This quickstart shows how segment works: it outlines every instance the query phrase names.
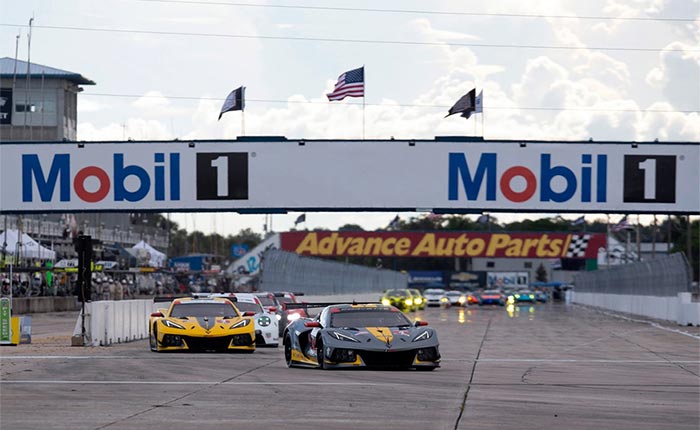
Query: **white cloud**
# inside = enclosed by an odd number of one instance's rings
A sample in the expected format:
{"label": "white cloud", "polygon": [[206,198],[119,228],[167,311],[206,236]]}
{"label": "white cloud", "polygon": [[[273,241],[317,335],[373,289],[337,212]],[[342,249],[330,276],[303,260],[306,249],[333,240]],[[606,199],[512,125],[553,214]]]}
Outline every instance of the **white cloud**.
{"label": "white cloud", "polygon": [[77,108],[78,113],[86,113],[97,112],[105,108],[104,106],[96,102],[86,98],[81,98],[80,103],[78,103]]}
{"label": "white cloud", "polygon": [[448,42],[455,41],[474,41],[481,40],[481,38],[471,34],[460,32],[440,30],[435,29],[428,19],[421,18],[411,21],[410,25],[415,28],[418,33],[423,35],[423,38],[431,41],[444,41]]}
{"label": "white cloud", "polygon": [[117,140],[169,140],[174,138],[173,135],[162,122],[155,120],[146,120],[139,118],[131,118],[120,124],[114,122],[102,127],[98,127],[90,123],[78,123],[78,134],[79,140],[92,141]]}
{"label": "white cloud", "polygon": [[649,85],[662,88],[664,96],[675,109],[682,110],[700,110],[700,54],[695,46],[690,46],[680,42],[674,42],[666,46],[659,56],[659,65],[647,73],[646,81]]}

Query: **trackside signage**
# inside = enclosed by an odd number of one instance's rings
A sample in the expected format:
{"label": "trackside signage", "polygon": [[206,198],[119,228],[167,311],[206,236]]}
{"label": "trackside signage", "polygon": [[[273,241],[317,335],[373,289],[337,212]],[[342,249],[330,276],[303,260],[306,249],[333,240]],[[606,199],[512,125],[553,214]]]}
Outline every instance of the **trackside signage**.
{"label": "trackside signage", "polygon": [[137,210],[176,211],[219,210],[249,212],[276,210],[407,210],[424,209],[461,212],[496,211],[634,213],[700,213],[699,173],[700,143],[604,143],[581,142],[441,141],[276,141],[108,142],[64,143],[42,142],[0,144],[0,212],[132,211]]}
{"label": "trackside signage", "polygon": [[598,250],[606,246],[605,234],[573,233],[498,233],[476,232],[345,232],[316,231],[312,232],[280,232],[280,249],[304,255],[317,256],[370,256],[393,257],[458,257],[517,258],[597,258]]}

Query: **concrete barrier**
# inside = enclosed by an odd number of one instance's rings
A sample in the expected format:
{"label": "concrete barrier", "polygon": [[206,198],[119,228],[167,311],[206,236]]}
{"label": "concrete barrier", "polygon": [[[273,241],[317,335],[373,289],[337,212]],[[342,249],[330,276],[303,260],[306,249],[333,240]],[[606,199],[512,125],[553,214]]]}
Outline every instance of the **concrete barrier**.
{"label": "concrete barrier", "polygon": [[606,309],[628,314],[643,316],[661,320],[672,321],[682,325],[700,325],[700,303],[692,301],[691,293],[680,293],[676,296],[664,297],[614,294],[606,294],[574,291],[572,302]]}
{"label": "concrete barrier", "polygon": [[106,346],[117,343],[123,343],[148,338],[148,319],[152,310],[153,300],[125,300],[123,301],[98,301],[85,304],[85,337],[82,336],[83,314],[79,315],[73,333],[74,338],[83,338],[84,345],[95,346]]}
{"label": "concrete barrier", "polygon": [[54,312],[77,311],[81,309],[81,304],[75,296],[52,296],[48,297],[12,297],[12,310],[13,314],[20,314],[41,313]]}

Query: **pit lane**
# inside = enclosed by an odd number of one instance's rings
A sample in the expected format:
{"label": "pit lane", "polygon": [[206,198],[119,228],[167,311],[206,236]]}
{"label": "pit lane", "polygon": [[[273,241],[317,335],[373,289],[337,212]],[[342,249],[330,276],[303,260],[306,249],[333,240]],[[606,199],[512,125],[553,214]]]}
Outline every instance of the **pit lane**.
{"label": "pit lane", "polygon": [[697,328],[667,326],[620,318],[580,306],[552,303],[514,307],[430,308],[410,315],[427,321],[439,331],[443,367],[433,372],[364,370],[332,371],[286,368],[282,349],[258,349],[253,355],[203,354],[156,354],[149,351],[147,341],[102,347],[68,347],[75,314],[33,315],[33,344],[0,348],[0,428],[17,429],[158,429],[281,428],[376,429],[567,428],[697,429],[700,421],[700,335]]}

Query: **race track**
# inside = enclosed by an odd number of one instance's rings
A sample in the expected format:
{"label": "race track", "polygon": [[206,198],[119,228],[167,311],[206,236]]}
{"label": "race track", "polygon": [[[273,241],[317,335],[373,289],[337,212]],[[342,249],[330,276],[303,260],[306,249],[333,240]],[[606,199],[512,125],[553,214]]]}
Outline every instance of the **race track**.
{"label": "race track", "polygon": [[146,340],[107,347],[69,347],[75,314],[34,315],[33,344],[1,348],[0,428],[5,429],[302,429],[654,429],[697,429],[700,422],[700,336],[697,328],[656,325],[624,319],[579,306],[552,303],[506,309],[500,307],[432,308],[409,315],[427,321],[439,331],[443,367],[431,372],[365,370],[331,371],[286,368],[282,349],[259,349],[252,355],[212,354],[157,354],[149,351]]}

